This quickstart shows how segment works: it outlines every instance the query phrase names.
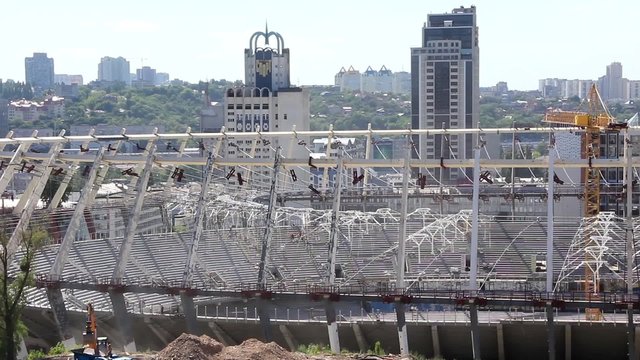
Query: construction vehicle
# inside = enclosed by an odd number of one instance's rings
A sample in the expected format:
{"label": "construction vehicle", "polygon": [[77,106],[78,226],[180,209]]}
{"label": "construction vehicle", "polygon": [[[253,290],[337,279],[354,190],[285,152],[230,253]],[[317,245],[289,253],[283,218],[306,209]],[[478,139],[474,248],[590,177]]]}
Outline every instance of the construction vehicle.
{"label": "construction vehicle", "polygon": [[111,359],[126,360],[131,360],[130,357],[115,355],[112,350],[111,343],[107,337],[98,337],[96,316],[92,304],[87,304],[87,318],[85,330],[83,333],[83,348],[72,350],[74,356],[74,360],[107,360]]}
{"label": "construction vehicle", "polygon": [[[584,218],[591,218],[597,216],[600,211],[601,170],[591,166],[591,161],[600,157],[601,133],[614,132],[627,127],[627,123],[616,123],[602,99],[595,84],[591,85],[587,101],[588,107],[587,111],[550,111],[545,114],[544,122],[555,124],[560,124],[579,127],[584,130],[581,140],[581,157],[588,160],[589,167],[582,169],[581,179],[583,184]],[[597,298],[600,286],[597,279],[589,264],[596,260],[586,252],[585,266],[584,290],[588,298]],[[586,315],[588,320],[600,320],[602,316],[599,309],[587,309]],[[586,233],[585,243],[590,245],[592,234]]]}

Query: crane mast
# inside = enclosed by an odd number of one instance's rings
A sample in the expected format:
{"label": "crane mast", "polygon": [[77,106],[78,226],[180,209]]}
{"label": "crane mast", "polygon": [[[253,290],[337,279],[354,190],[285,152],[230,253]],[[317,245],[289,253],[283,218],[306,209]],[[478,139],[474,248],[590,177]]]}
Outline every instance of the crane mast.
{"label": "crane mast", "polygon": [[[589,163],[600,156],[601,134],[607,131],[616,131],[625,126],[616,123],[601,98],[595,84],[592,84],[587,101],[588,105],[588,111],[551,111],[546,113],[544,122],[582,127],[585,131],[582,135],[581,142],[581,154],[583,159],[587,159]],[[583,198],[584,218],[592,218],[597,216],[600,211],[600,196],[601,174],[599,169],[591,166],[582,169]],[[588,297],[598,296],[599,288],[598,278],[589,264],[593,264],[597,260],[585,250],[585,273],[584,290]],[[599,319],[601,315],[599,309],[588,309],[587,317],[591,319]],[[593,245],[592,235],[596,235],[586,231],[583,235],[586,247]]]}

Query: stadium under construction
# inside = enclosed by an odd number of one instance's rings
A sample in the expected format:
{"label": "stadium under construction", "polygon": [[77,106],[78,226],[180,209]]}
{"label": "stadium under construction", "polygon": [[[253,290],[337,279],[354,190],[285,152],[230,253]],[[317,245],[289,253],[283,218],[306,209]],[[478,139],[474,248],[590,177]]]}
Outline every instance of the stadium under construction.
{"label": "stadium under construction", "polygon": [[[612,129],[623,139],[619,157],[604,158],[588,153],[581,158],[563,158],[553,137],[586,133],[583,127],[514,129],[291,131],[270,132],[170,133],[93,135],[12,137],[0,138],[0,193],[7,193],[16,175],[28,176],[26,191],[2,210],[12,273],[20,271],[21,241],[28,228],[46,229],[50,241],[36,257],[37,285],[27,291],[29,305],[24,317],[29,329],[28,345],[65,341],[77,344],[88,302],[98,311],[100,326],[122,349],[159,348],[183,332],[206,333],[229,345],[250,337],[274,340],[294,350],[300,344],[327,343],[336,354],[342,349],[365,350],[378,340],[391,352],[462,359],[555,358],[636,358],[640,338],[636,326],[638,306],[638,235],[636,171],[640,158],[632,156],[640,127]],[[491,159],[485,148],[489,134],[537,133],[550,138],[548,156],[519,159]],[[418,137],[468,135],[475,139],[474,158],[421,159],[415,145]],[[375,158],[376,138],[401,138],[404,154],[402,158]],[[621,211],[597,211],[591,216],[580,215],[594,205],[592,175],[596,173],[598,196],[613,196]],[[502,169],[529,169],[533,178],[520,182],[502,178]],[[359,138],[365,146],[360,157],[344,149],[342,138]],[[69,184],[81,184],[76,198],[59,207]],[[307,144],[316,139],[327,139],[324,155],[313,153]],[[442,179],[443,169],[459,169],[461,181],[454,183]],[[623,173],[622,181],[607,183],[605,172],[612,168]],[[39,201],[51,179],[56,181],[46,205]],[[135,143],[138,152],[120,152],[123,143]],[[569,179],[567,171],[578,172],[579,178]],[[391,175],[381,175],[380,169],[390,169]],[[251,145],[247,148],[237,145],[240,140]],[[244,156],[227,156],[231,150]]]}

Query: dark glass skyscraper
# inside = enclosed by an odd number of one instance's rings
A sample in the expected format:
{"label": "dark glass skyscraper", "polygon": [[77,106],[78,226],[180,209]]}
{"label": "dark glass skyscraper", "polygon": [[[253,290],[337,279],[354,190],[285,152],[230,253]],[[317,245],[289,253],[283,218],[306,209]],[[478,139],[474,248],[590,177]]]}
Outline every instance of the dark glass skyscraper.
{"label": "dark glass skyscraper", "polygon": [[[478,127],[479,117],[479,62],[478,29],[476,23],[476,7],[453,9],[452,13],[440,14],[430,14],[422,30],[422,47],[411,49],[412,101],[412,127],[418,129],[457,129]],[[473,157],[474,135],[450,135],[448,136],[420,136],[418,146],[421,158],[430,159],[469,158]],[[465,180],[464,174],[457,170],[445,169],[443,175],[443,182],[450,183]]]}

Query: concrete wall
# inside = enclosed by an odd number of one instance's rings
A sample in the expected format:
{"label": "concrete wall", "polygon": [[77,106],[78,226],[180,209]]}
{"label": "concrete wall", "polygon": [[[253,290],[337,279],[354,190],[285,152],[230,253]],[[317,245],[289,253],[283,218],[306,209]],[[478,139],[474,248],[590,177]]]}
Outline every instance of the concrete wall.
{"label": "concrete wall", "polygon": [[[623,359],[626,353],[626,337],[624,324],[601,323],[587,324],[571,323],[571,351],[573,359]],[[459,323],[409,322],[408,328],[410,350],[431,357],[435,356],[431,326],[437,326],[441,355],[447,359],[471,359],[472,354],[470,328],[467,324]],[[505,359],[547,359],[546,327],[543,322],[503,322]],[[138,351],[159,350],[186,330],[184,318],[177,315],[154,316],[132,315]],[[322,321],[272,321],[272,333],[275,341],[287,349],[287,343],[278,325],[283,324],[288,327],[298,344],[329,344],[326,323]],[[55,325],[52,312],[48,309],[28,308],[25,313],[24,320],[29,329],[29,337],[26,342],[29,348],[42,347],[55,344],[58,340],[54,331]],[[260,325],[256,320],[232,319],[199,319],[204,334],[217,338],[209,323],[214,322],[236,344],[250,338],[263,339]],[[398,338],[395,324],[391,322],[366,320],[358,323],[370,349],[377,340],[388,353],[399,353]],[[498,359],[497,323],[481,324],[481,347],[483,359]],[[116,349],[122,349],[122,340],[117,332],[115,318],[109,313],[97,313],[99,336],[110,336]],[[358,346],[351,322],[339,322],[339,335],[342,348],[357,352]],[[565,324],[558,324],[556,328],[557,359],[565,359]],[[75,336],[79,338],[84,328],[85,314],[70,311],[70,321]]]}

